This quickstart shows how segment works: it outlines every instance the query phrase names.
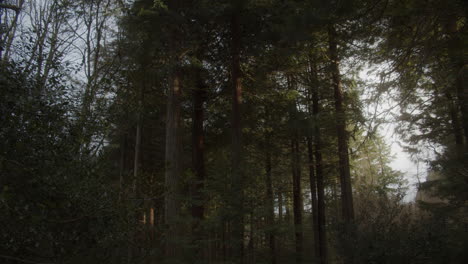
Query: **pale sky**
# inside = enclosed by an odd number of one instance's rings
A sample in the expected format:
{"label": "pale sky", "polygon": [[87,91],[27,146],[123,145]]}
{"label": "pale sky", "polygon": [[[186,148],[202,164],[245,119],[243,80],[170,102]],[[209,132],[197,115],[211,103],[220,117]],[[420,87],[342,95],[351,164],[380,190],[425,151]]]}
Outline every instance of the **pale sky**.
{"label": "pale sky", "polygon": [[422,162],[415,162],[411,161],[409,154],[403,151],[403,150],[398,143],[400,140],[397,134],[394,134],[394,125],[389,123],[386,127],[387,133],[384,133],[385,139],[390,146],[392,154],[396,158],[389,164],[393,169],[401,171],[405,174],[405,178],[408,182],[408,190],[406,195],[404,199],[405,202],[413,202],[417,192],[417,186],[419,181],[425,181],[426,176],[427,172],[427,166]]}
{"label": "pale sky", "polygon": [[[399,143],[403,143],[395,131],[396,124],[391,122],[392,119],[391,114],[398,115],[399,113],[398,103],[390,98],[391,97],[384,94],[379,98],[379,102],[373,102],[377,105],[371,105],[366,109],[368,113],[381,113],[381,115],[378,114],[379,118],[385,119],[388,123],[381,124],[379,127],[379,133],[384,136],[385,140],[391,149],[391,152],[395,159],[389,164],[394,170],[398,170],[404,173],[404,177],[407,181],[408,188],[407,193],[404,199],[405,202],[413,202],[417,192],[417,186],[419,181],[425,181],[427,172],[427,166],[422,162],[413,162],[408,154],[400,147]],[[380,82],[380,79],[378,75],[379,70],[379,66],[374,66],[374,71],[370,71],[371,67],[364,67],[364,69],[359,72],[359,77],[365,82],[365,86],[372,87]],[[363,96],[365,97],[371,94],[366,92]],[[367,90],[372,92],[372,88]]]}

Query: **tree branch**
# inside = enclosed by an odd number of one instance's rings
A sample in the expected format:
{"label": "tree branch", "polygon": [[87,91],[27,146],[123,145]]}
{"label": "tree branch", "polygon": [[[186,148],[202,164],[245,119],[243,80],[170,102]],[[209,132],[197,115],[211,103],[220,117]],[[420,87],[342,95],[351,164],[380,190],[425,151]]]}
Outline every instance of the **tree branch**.
{"label": "tree branch", "polygon": [[14,5],[6,4],[0,4],[0,8],[4,8],[14,10],[16,12],[18,12],[22,9],[19,7]]}

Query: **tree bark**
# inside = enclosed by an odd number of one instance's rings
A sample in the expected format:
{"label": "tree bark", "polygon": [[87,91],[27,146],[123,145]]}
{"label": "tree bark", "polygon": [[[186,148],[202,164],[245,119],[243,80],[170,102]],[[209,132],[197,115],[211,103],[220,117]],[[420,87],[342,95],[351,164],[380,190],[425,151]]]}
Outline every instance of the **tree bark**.
{"label": "tree bark", "polygon": [[459,70],[457,78],[457,95],[459,102],[461,115],[462,119],[462,123],[465,139],[464,146],[465,144],[465,155],[464,159],[468,159],[468,83],[466,79],[468,74],[468,65],[463,65]]}
{"label": "tree bark", "polygon": [[265,146],[266,150],[265,156],[266,156],[265,164],[266,170],[265,180],[267,191],[267,198],[266,196],[268,209],[267,225],[268,231],[266,235],[268,239],[270,251],[270,261],[272,264],[276,264],[276,259],[275,236],[275,230],[274,226],[275,222],[274,215],[274,209],[273,192],[272,177],[271,173],[272,169],[270,144],[270,138],[268,134],[266,137],[266,142]]}
{"label": "tree bark", "polygon": [[345,108],[343,104],[344,99],[342,86],[339,67],[339,61],[337,49],[337,34],[333,25],[328,26],[329,48],[331,63],[331,72],[333,84],[336,116],[336,126],[338,141],[339,169],[341,190],[342,212],[343,220],[348,224],[354,220],[354,209],[353,204],[351,180],[348,150],[348,137],[346,129],[346,117]]}
{"label": "tree bark", "polygon": [[255,253],[255,245],[256,241],[254,233],[255,223],[253,211],[251,211],[249,217],[250,223],[249,236],[247,261],[246,262],[251,264],[255,263],[255,257],[254,259]]}
{"label": "tree bark", "polygon": [[197,81],[196,86],[193,92],[193,117],[192,140],[192,166],[195,176],[195,182],[192,191],[192,196],[194,203],[192,206],[192,215],[197,223],[196,224],[195,228],[197,228],[199,223],[203,218],[205,209],[203,199],[203,193],[205,174],[204,151],[204,131],[203,127],[204,115],[204,107],[206,88],[201,77],[201,70],[197,69],[196,77]]}
{"label": "tree bark", "polygon": [[[170,35],[170,51],[172,71],[169,77],[168,93],[167,94],[165,156],[165,208],[164,212],[166,229],[165,255],[168,262],[176,262],[181,256],[180,239],[181,231],[179,227],[181,202],[180,201],[181,159],[181,134],[182,130],[181,123],[181,100],[182,92],[181,81],[182,83],[180,64],[180,53],[182,38],[177,24],[172,24]],[[178,0],[168,1],[168,9],[175,13],[179,13],[182,1]]]}
{"label": "tree bark", "polygon": [[136,197],[137,193],[137,183],[139,171],[140,162],[141,146],[141,130],[142,124],[141,111],[142,105],[141,98],[138,102],[137,122],[136,126],[136,130],[134,156],[133,176],[132,187],[134,199]]}
{"label": "tree bark", "polygon": [[204,255],[205,245],[203,242],[204,234],[201,227],[201,223],[204,217],[205,208],[204,193],[205,170],[204,155],[204,131],[203,127],[204,115],[204,107],[206,88],[201,75],[202,69],[195,69],[196,86],[193,91],[193,110],[192,145],[192,168],[195,177],[194,182],[191,187],[192,202],[191,211],[193,219],[192,230],[193,243],[195,252],[194,253],[197,259],[203,259]]}
{"label": "tree bark", "polygon": [[295,235],[296,263],[302,263],[303,245],[302,219],[303,204],[302,203],[301,180],[300,159],[299,144],[298,140],[297,135],[294,135],[291,143],[292,151],[292,158],[293,180],[293,207],[294,217]]}
{"label": "tree bark", "polygon": [[166,256],[170,258],[178,257],[178,236],[179,230],[177,229],[180,211],[179,186],[181,171],[180,151],[181,146],[180,139],[181,129],[180,120],[181,108],[180,104],[181,90],[181,79],[179,70],[177,68],[173,74],[169,87],[167,107],[166,130],[166,139],[165,162],[166,165],[165,178],[166,193],[165,198],[165,223],[168,229],[166,235],[167,244],[166,245]]}
{"label": "tree bark", "polygon": [[321,264],[327,264],[328,262],[327,242],[326,235],[326,220],[325,209],[324,176],[323,169],[322,146],[320,126],[318,125],[319,105],[319,100],[318,87],[314,87],[312,94],[312,110],[314,118],[316,124],[314,130],[314,151],[316,171],[317,189],[317,212],[319,248],[319,256]]}
{"label": "tree bark", "polygon": [[447,28],[447,32],[450,38],[449,37],[448,45],[449,57],[452,69],[452,73],[454,77],[453,83],[457,96],[459,109],[461,116],[461,126],[464,132],[465,158],[466,160],[468,157],[468,84],[466,80],[466,76],[468,73],[468,65],[464,57],[466,49],[464,45],[463,40],[460,36],[460,31],[457,24],[459,18],[454,14],[450,19]]}
{"label": "tree bark", "polygon": [[[321,135],[319,121],[319,83],[317,73],[316,65],[312,56],[309,57],[310,71],[310,84],[309,91],[310,93],[309,112],[312,116],[313,121],[312,136],[307,138],[310,176],[310,183],[312,202],[312,209],[314,240],[315,257],[319,260],[320,263],[327,263],[327,252],[325,230],[325,212],[323,176],[321,146]],[[319,191],[318,185],[320,185],[320,189]]]}
{"label": "tree bark", "polygon": [[[283,197],[282,188],[278,188],[277,190],[278,204],[278,218],[277,223],[280,225],[282,225],[284,218],[283,210],[284,208],[283,201]],[[281,256],[282,241],[281,240],[277,240],[276,243],[276,257]]]}
{"label": "tree bark", "polygon": [[127,145],[127,134],[125,133],[121,136],[120,151],[119,171],[119,202],[122,198],[123,194],[123,190],[124,186],[123,187],[125,168],[126,153]]}
{"label": "tree bark", "polygon": [[311,195],[312,218],[314,241],[314,253],[316,258],[320,258],[320,248],[319,229],[318,216],[317,193],[317,188],[315,172],[315,166],[313,154],[312,139],[309,137],[307,137],[307,141],[309,168],[310,191]]}

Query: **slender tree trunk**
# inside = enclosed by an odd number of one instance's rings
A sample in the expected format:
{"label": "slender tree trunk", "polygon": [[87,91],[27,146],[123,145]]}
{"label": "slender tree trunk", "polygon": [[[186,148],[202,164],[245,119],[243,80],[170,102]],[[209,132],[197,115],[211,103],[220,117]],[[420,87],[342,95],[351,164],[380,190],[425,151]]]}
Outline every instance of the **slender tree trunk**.
{"label": "slender tree trunk", "polygon": [[203,195],[202,195],[204,184],[205,174],[204,151],[204,131],[203,127],[204,115],[204,105],[206,89],[201,77],[200,70],[197,70],[197,86],[193,92],[193,113],[192,148],[192,165],[195,176],[195,183],[193,186],[192,194],[195,202],[192,206],[192,215],[198,222],[202,220],[204,216],[204,210]]}
{"label": "slender tree trunk", "polygon": [[[7,61],[8,61],[12,44],[16,34],[18,24],[18,20],[22,7],[23,9],[24,0],[20,0],[19,2],[18,0],[18,6],[11,6],[2,4],[1,8],[6,8],[11,9],[15,11],[15,15],[10,26],[7,30],[6,32],[8,35],[4,37],[2,37],[0,32],[0,39],[1,41],[2,39],[5,44],[4,50],[4,54],[2,54],[2,51],[0,47],[0,60]],[[1,15],[0,16],[0,24],[2,24]]]}
{"label": "slender tree trunk", "polygon": [[468,75],[468,65],[464,65],[458,72],[457,81],[457,95],[459,102],[461,115],[462,119],[462,123],[465,139],[464,146],[465,144],[465,159],[468,159],[468,83],[466,75]]}
{"label": "slender tree trunk", "polygon": [[274,225],[275,223],[273,194],[272,177],[271,173],[272,169],[270,144],[270,139],[268,135],[266,137],[266,142],[265,146],[266,150],[266,159],[265,163],[266,169],[266,176],[265,180],[266,180],[267,195],[266,199],[267,199],[268,212],[267,223],[267,229],[269,230],[266,235],[269,243],[271,263],[276,264],[276,259],[275,236],[275,230]]}
{"label": "slender tree trunk", "polygon": [[238,198],[233,201],[234,218],[233,221],[233,238],[234,242],[233,249],[233,257],[235,262],[243,263],[244,256],[244,243],[243,239],[244,235],[243,210],[243,180],[241,158],[242,145],[241,136],[241,105],[242,101],[241,97],[242,89],[242,81],[240,63],[241,35],[239,18],[240,8],[238,7],[233,7],[233,11],[231,19],[231,75],[233,92],[232,96],[232,119],[231,123],[232,127],[232,190]]}
{"label": "slender tree trunk", "polygon": [[177,68],[173,73],[169,87],[167,107],[166,132],[166,146],[165,161],[166,165],[165,180],[166,191],[165,200],[165,223],[168,228],[166,235],[167,242],[166,247],[166,255],[170,258],[179,257],[178,242],[178,235],[179,231],[177,227],[177,223],[179,220],[180,206],[179,193],[180,195],[179,186],[181,171],[181,162],[180,158],[181,146],[180,140],[181,128],[180,122],[181,108],[180,104],[181,92],[181,79],[179,70]]}
{"label": "slender tree trunk", "polygon": [[280,224],[283,220],[283,195],[281,189],[278,189],[278,212],[279,210],[278,215],[278,221]]}
{"label": "slender tree trunk", "polygon": [[54,11],[57,15],[56,20],[52,22],[50,26],[51,28],[51,35],[48,41],[50,43],[50,47],[47,55],[45,60],[43,73],[38,80],[38,84],[39,84],[42,90],[44,90],[51,71],[54,67],[54,62],[58,54],[58,46],[61,22],[64,18],[60,11]]}
{"label": "slender tree trunk", "polygon": [[449,57],[452,68],[452,73],[454,77],[453,83],[457,94],[458,103],[461,115],[461,127],[463,128],[465,143],[464,141],[465,149],[465,158],[468,158],[468,84],[466,75],[468,74],[468,65],[464,56],[466,49],[463,40],[460,35],[460,30],[457,25],[458,17],[454,14],[450,19],[447,28],[447,32],[450,38],[448,44]]}
{"label": "slender tree trunk", "polygon": [[296,257],[296,263],[302,263],[303,245],[302,219],[303,204],[302,203],[301,180],[300,159],[299,144],[298,139],[296,134],[292,141],[291,148],[292,146],[292,158],[293,180],[293,207],[294,217],[295,235]]}
{"label": "slender tree trunk", "polygon": [[308,156],[309,162],[309,171],[310,187],[311,197],[312,217],[313,221],[312,222],[313,226],[314,244],[314,249],[315,257],[318,258],[320,257],[320,246],[319,233],[318,216],[317,193],[316,180],[315,171],[315,167],[313,154],[312,139],[309,137],[307,137]]}
{"label": "slender tree trunk", "polygon": [[153,238],[153,230],[155,222],[154,207],[152,206],[150,206],[149,215],[149,221],[151,233],[151,241]]}
{"label": "slender tree trunk", "polygon": [[122,136],[121,142],[120,145],[120,152],[119,171],[119,202],[122,198],[123,194],[123,190],[124,186],[123,187],[125,168],[126,153],[127,143],[127,135],[125,132]]}
{"label": "slender tree trunk", "polygon": [[[283,212],[284,208],[283,201],[284,198],[283,197],[282,188],[278,188],[277,190],[278,194],[277,193],[278,201],[278,218],[277,223],[281,226],[284,220],[284,216]],[[281,254],[282,243],[281,239],[277,239],[276,242],[276,258],[277,258],[282,255]]]}
{"label": "slender tree trunk", "polygon": [[353,204],[351,180],[348,150],[348,137],[346,129],[346,116],[345,112],[343,91],[341,81],[339,66],[339,61],[337,47],[337,34],[334,26],[330,25],[328,29],[329,43],[329,49],[331,61],[331,70],[334,92],[336,119],[336,127],[338,139],[338,145],[339,165],[341,192],[342,210],[343,220],[348,224],[352,222],[354,218],[354,209]]}
{"label": "slender tree trunk", "polygon": [[318,226],[319,244],[319,255],[321,264],[327,264],[328,262],[327,237],[326,239],[326,226],[325,203],[324,181],[323,166],[323,162],[321,150],[321,141],[320,136],[316,131],[315,147],[315,151],[314,155],[316,160],[317,188],[317,210]]}
{"label": "slender tree trunk", "polygon": [[203,127],[204,115],[204,105],[206,89],[201,76],[201,69],[196,69],[196,86],[193,92],[193,117],[192,140],[192,169],[195,175],[195,181],[192,187],[192,196],[193,202],[191,211],[194,221],[192,225],[192,230],[194,242],[195,254],[198,259],[202,259],[203,255],[204,247],[202,243],[203,239],[203,232],[201,229],[201,221],[203,220],[205,211],[203,190],[204,186],[205,176],[204,149],[204,131]]}
{"label": "slender tree trunk", "polygon": [[[141,88],[138,96],[140,97],[138,101],[137,119],[136,128],[135,142],[134,153],[133,168],[132,191],[131,197],[135,200],[138,196],[137,189],[137,184],[139,172],[140,163],[141,149],[141,136],[142,120],[141,116],[142,106],[142,102],[141,98],[143,94],[143,89]],[[130,239],[131,243],[129,243],[128,250],[128,256],[127,263],[133,260],[134,253],[134,249],[132,246],[134,243],[135,238],[135,234],[133,232]],[[135,218],[135,223],[138,223],[140,215],[136,214],[135,216],[134,212],[130,211],[131,218]]]}
{"label": "slender tree trunk", "polygon": [[[312,224],[314,239],[314,256],[316,259],[320,259],[320,246],[319,227],[318,212],[317,189],[317,183],[315,171],[316,168],[314,160],[313,145],[313,140],[311,135],[306,138],[307,142],[308,155],[309,163],[309,173],[310,187],[311,197],[312,219]],[[317,96],[318,80],[317,75],[316,66],[313,59],[311,55],[309,56],[310,76],[309,98],[308,96],[309,104],[308,102],[309,113],[313,118],[313,126],[318,128],[318,123],[315,115],[313,115],[314,109],[313,98]],[[315,131],[314,129],[311,134],[314,135]]]}
{"label": "slender tree trunk", "polygon": [[[182,255],[180,244],[181,236],[180,223],[180,210],[181,206],[180,195],[180,183],[182,170],[181,167],[182,163],[181,158],[181,136],[182,132],[181,119],[181,113],[182,81],[180,63],[180,52],[182,37],[177,24],[171,25],[170,42],[171,49],[170,51],[172,71],[169,77],[168,93],[167,94],[165,156],[165,188],[164,213],[166,229],[165,254],[167,262],[176,262]],[[179,13],[182,2],[181,0],[168,1],[168,9],[172,12]]]}
{"label": "slender tree trunk", "polygon": [[254,236],[254,230],[255,224],[253,211],[251,211],[250,214],[250,224],[249,237],[250,237],[248,245],[248,255],[247,257],[248,261],[246,262],[254,264],[255,244],[256,240]]}
{"label": "slender tree trunk", "polygon": [[141,147],[141,138],[142,122],[141,113],[142,103],[140,99],[138,103],[137,121],[136,128],[135,147],[134,152],[135,152],[134,156],[133,177],[132,189],[134,198],[136,197],[137,193],[137,185],[139,170],[140,165]]}
{"label": "slender tree trunk", "polygon": [[[312,89],[312,111],[313,119],[315,124],[314,129],[314,135],[313,139],[314,141],[313,148],[314,150],[315,164],[317,196],[317,217],[316,215],[317,225],[314,229],[314,233],[317,228],[318,239],[314,234],[314,237],[318,246],[318,251],[316,251],[319,258],[321,264],[327,264],[328,262],[327,242],[326,235],[326,223],[325,208],[324,177],[323,168],[322,147],[321,134],[319,122],[320,103],[319,96],[318,82],[316,74],[316,67],[312,66],[312,72],[314,81]],[[314,190],[314,185],[310,187]],[[309,158],[311,154],[309,150]],[[310,182],[313,182],[312,177]],[[311,145],[309,149],[312,149]],[[317,247],[314,248],[317,250]]]}

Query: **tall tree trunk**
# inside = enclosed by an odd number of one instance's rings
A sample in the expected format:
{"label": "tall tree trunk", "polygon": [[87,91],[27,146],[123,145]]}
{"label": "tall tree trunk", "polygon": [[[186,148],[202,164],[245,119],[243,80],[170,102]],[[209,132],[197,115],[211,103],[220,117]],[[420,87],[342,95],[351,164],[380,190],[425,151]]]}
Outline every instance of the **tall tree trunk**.
{"label": "tall tree trunk", "polygon": [[127,133],[124,133],[122,136],[120,146],[120,152],[119,171],[119,202],[122,198],[123,194],[123,190],[124,186],[123,186],[125,170],[126,151],[127,147]]}
{"label": "tall tree trunk", "polygon": [[[278,218],[277,223],[281,226],[284,220],[283,212],[284,208],[283,201],[284,198],[283,197],[282,188],[278,188],[277,190],[278,204]],[[282,241],[280,239],[276,241],[276,257],[281,256]]]}
{"label": "tall tree trunk", "polygon": [[[0,8],[4,8],[11,9],[15,11],[15,15],[13,19],[11,24],[6,31],[7,35],[7,36],[3,37],[1,31],[0,34],[0,40],[3,40],[3,43],[5,43],[4,52],[4,54],[2,54],[2,47],[0,47],[0,60],[7,61],[8,61],[12,44],[15,37],[18,25],[18,21],[20,14],[21,9],[23,8],[24,0],[19,0],[16,6],[1,4]],[[0,24],[2,24],[1,13],[0,15]]]}
{"label": "tall tree trunk", "polygon": [[345,108],[343,104],[344,99],[342,86],[339,67],[339,61],[337,47],[337,34],[333,25],[330,25],[328,29],[329,43],[329,48],[331,63],[331,70],[334,92],[336,119],[336,126],[338,141],[339,168],[341,191],[342,210],[343,220],[348,224],[352,222],[354,218],[354,212],[351,181],[348,150],[348,137],[346,129],[346,119]]}
{"label": "tall tree trunk", "polygon": [[243,177],[241,167],[241,153],[242,149],[241,134],[241,105],[242,101],[241,97],[242,89],[242,81],[240,63],[241,35],[239,18],[240,8],[234,1],[233,11],[231,19],[231,75],[233,92],[232,96],[232,119],[231,123],[232,127],[232,176],[231,183],[233,192],[238,198],[233,201],[234,218],[233,221],[233,238],[234,242],[233,249],[233,257],[235,262],[242,263],[244,256],[244,243],[243,239],[244,235],[243,210]]}
{"label": "tall tree trunk", "polygon": [[192,215],[198,222],[202,220],[204,216],[204,210],[203,195],[202,195],[204,184],[205,174],[204,151],[204,131],[203,127],[204,115],[204,105],[206,88],[201,78],[200,70],[197,70],[197,86],[193,92],[193,113],[192,148],[192,166],[195,176],[195,184],[193,185],[192,194],[195,202],[192,206]]}
{"label": "tall tree trunk", "polygon": [[179,186],[181,171],[181,146],[180,139],[181,129],[180,120],[181,108],[180,104],[181,92],[181,79],[179,70],[177,68],[173,73],[169,87],[167,107],[166,130],[165,165],[166,163],[165,180],[166,191],[165,200],[165,223],[168,228],[166,235],[167,242],[166,247],[166,256],[170,258],[178,257],[178,242],[178,234],[177,223],[179,220],[180,209],[179,190]]}
{"label": "tall tree trunk", "polygon": [[302,263],[303,245],[302,217],[303,206],[302,202],[301,181],[300,158],[299,142],[297,135],[294,135],[291,146],[292,148],[292,159],[293,181],[293,208],[294,216],[295,236],[296,258],[296,263]]}
{"label": "tall tree trunk", "polygon": [[310,188],[311,196],[312,218],[313,229],[314,241],[314,253],[316,258],[320,258],[320,246],[319,231],[318,214],[317,195],[317,191],[315,171],[315,166],[313,154],[312,139],[307,136],[308,160],[309,158],[309,170]]}
{"label": "tall tree trunk", "polygon": [[458,72],[457,81],[457,95],[460,107],[462,123],[465,139],[464,146],[465,144],[465,159],[468,159],[468,83],[467,79],[468,71],[468,65],[464,65]]}
{"label": "tall tree trunk", "polygon": [[192,168],[195,175],[195,181],[192,187],[192,196],[193,202],[191,210],[192,216],[194,218],[194,222],[192,228],[195,249],[195,253],[198,259],[203,258],[204,245],[202,245],[203,237],[203,232],[200,224],[204,217],[204,210],[205,212],[203,190],[204,186],[205,176],[204,149],[204,131],[203,127],[204,115],[204,105],[206,88],[201,75],[201,69],[196,69],[196,86],[193,92],[193,117],[192,140]]}
{"label": "tall tree trunk", "polygon": [[135,198],[137,194],[137,185],[139,170],[140,165],[141,145],[141,138],[142,122],[141,113],[142,109],[142,105],[141,98],[138,102],[137,122],[136,127],[135,145],[134,154],[133,178],[132,185],[133,194],[134,198]]}
{"label": "tall tree trunk", "polygon": [[327,242],[326,235],[326,222],[325,207],[324,176],[323,169],[322,146],[320,126],[318,125],[319,105],[319,99],[318,88],[319,87],[315,86],[312,93],[312,104],[313,102],[312,110],[314,118],[316,124],[314,130],[314,151],[316,171],[317,189],[317,211],[319,248],[319,255],[321,264],[327,264],[328,262]]}
{"label": "tall tree trunk", "polygon": [[[312,55],[309,56],[310,76],[309,99],[309,113],[312,115],[313,123],[312,133],[313,137],[307,137],[307,141],[309,164],[309,172],[311,196],[313,224],[314,240],[314,248],[315,258],[321,261],[321,248],[324,246],[320,238],[321,235],[320,222],[319,218],[323,215],[324,211],[320,212],[320,217],[319,216],[319,206],[317,184],[317,173],[322,173],[321,169],[322,163],[320,149],[320,138],[320,129],[318,119],[319,106],[318,91],[319,83],[317,73],[316,65]],[[318,162],[316,156],[314,161],[314,146],[319,149],[319,162]],[[320,170],[316,169],[320,161]],[[322,195],[321,197],[320,203],[324,203]],[[323,182],[323,175],[320,176]]]}
{"label": "tall tree trunk", "polygon": [[254,259],[255,251],[255,244],[256,240],[254,236],[254,230],[255,224],[253,210],[250,213],[250,221],[249,238],[247,258],[247,263],[255,263],[255,257]]}
{"label": "tall tree trunk", "polygon": [[272,169],[270,144],[270,138],[268,134],[266,137],[266,142],[265,146],[266,150],[266,159],[265,163],[266,169],[266,173],[265,178],[266,182],[267,195],[266,199],[267,199],[268,212],[267,221],[267,229],[269,230],[266,235],[268,239],[270,251],[271,264],[276,264],[276,259],[275,236],[275,230],[274,225],[275,223],[273,194],[272,177],[271,173]]}
{"label": "tall tree trunk", "polygon": [[[169,80],[166,110],[166,129],[165,152],[165,198],[164,202],[165,206],[164,212],[166,229],[166,233],[165,254],[168,262],[175,262],[181,257],[180,238],[181,232],[179,227],[181,202],[180,201],[181,159],[181,134],[182,130],[181,123],[181,111],[182,81],[180,63],[180,53],[182,38],[178,24],[173,24],[170,33],[170,44],[171,48],[170,53],[171,58],[172,70]],[[182,2],[181,0],[168,1],[168,9],[172,12],[179,13]]]}
{"label": "tall tree trunk", "polygon": [[[139,97],[138,101],[137,118],[135,140],[134,154],[133,165],[132,192],[131,196],[134,200],[138,197],[138,193],[137,184],[140,165],[141,147],[141,139],[142,121],[141,114],[142,108],[142,104],[143,88],[141,87],[138,92],[138,97]],[[129,243],[128,250],[128,257],[127,262],[133,261],[134,252],[135,254],[133,246],[135,238],[135,234],[131,234],[131,238],[130,239],[131,243]],[[131,211],[130,212],[131,218],[135,218],[135,223],[138,223],[138,219],[140,216]],[[144,79],[143,82],[144,84]]]}
{"label": "tall tree trunk", "polygon": [[460,30],[457,25],[458,19],[457,15],[453,15],[450,19],[446,30],[450,38],[448,44],[449,58],[451,63],[452,71],[454,78],[453,82],[457,95],[458,103],[461,115],[461,124],[464,132],[465,158],[468,158],[468,84],[466,75],[468,74],[468,65],[464,56],[466,49],[463,40],[460,35]]}

